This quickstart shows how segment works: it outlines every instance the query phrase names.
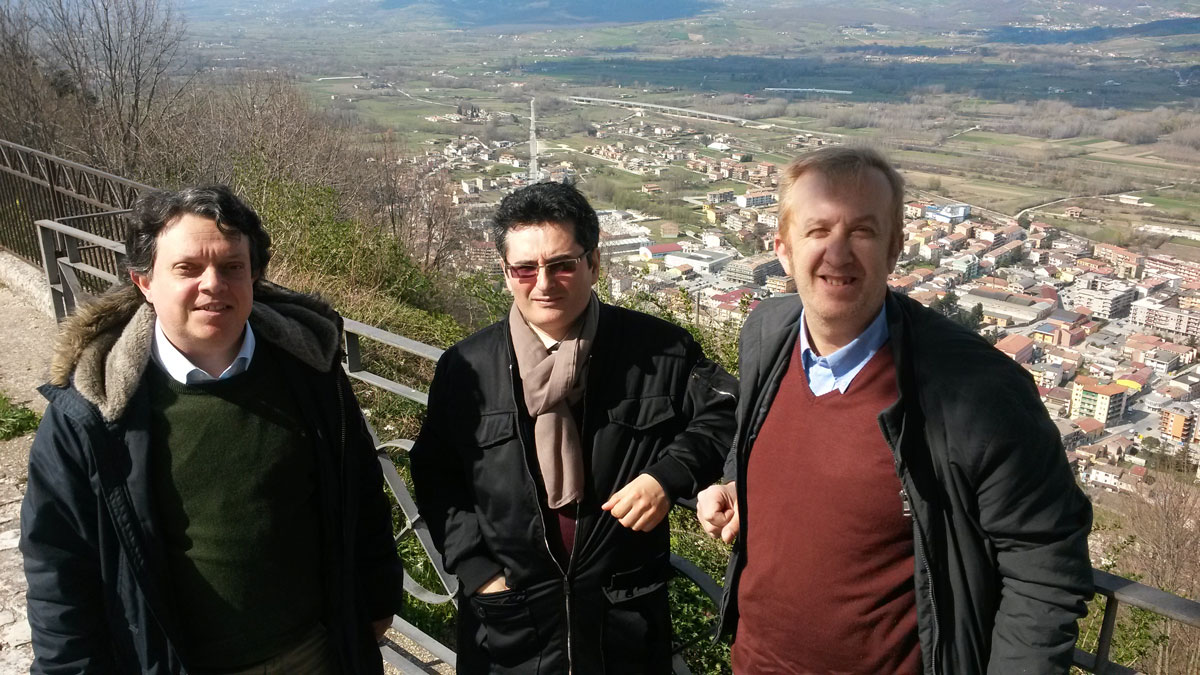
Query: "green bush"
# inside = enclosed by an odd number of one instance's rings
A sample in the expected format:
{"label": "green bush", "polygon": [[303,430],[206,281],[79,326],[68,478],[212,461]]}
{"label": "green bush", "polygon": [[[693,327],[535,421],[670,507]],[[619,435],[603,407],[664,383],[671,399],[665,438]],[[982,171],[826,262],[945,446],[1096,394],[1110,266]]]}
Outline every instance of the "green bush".
{"label": "green bush", "polygon": [[40,416],[35,412],[21,405],[15,405],[4,395],[0,393],[0,440],[8,440],[25,435],[36,430],[40,422]]}
{"label": "green bush", "polygon": [[[673,627],[677,641],[685,646],[684,658],[693,673],[718,674],[730,674],[730,649],[725,641],[715,642],[712,635],[717,623],[719,609],[706,594],[684,577],[680,576],[672,580],[669,590]],[[719,582],[723,579],[730,552],[730,546],[706,536],[691,510],[676,505],[670,513],[672,552],[691,561]]]}

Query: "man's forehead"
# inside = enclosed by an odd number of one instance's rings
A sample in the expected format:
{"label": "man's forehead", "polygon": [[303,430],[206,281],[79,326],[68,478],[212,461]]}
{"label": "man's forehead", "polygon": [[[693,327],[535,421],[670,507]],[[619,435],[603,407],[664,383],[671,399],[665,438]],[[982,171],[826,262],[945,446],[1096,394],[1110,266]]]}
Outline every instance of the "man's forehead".
{"label": "man's forehead", "polygon": [[240,241],[245,238],[243,232],[234,227],[220,223],[211,217],[198,214],[182,213],[167,221],[155,237],[160,240],[172,233],[185,229],[191,229],[194,236],[219,236],[232,242]]}
{"label": "man's forehead", "polygon": [[574,229],[573,225],[568,222],[553,220],[539,220],[515,223],[510,229],[509,235],[514,233],[528,231],[534,229],[557,229],[562,230],[569,234],[573,233]]}
{"label": "man's forehead", "polygon": [[877,212],[888,209],[892,201],[890,184],[882,173],[873,168],[863,172],[847,172],[845,176],[829,175],[814,172],[802,174],[792,185],[789,205],[794,215],[807,218],[817,216],[813,207],[828,206],[847,207],[859,213],[855,217],[874,217]]}
{"label": "man's forehead", "polygon": [[249,238],[235,228],[219,228],[213,219],[202,216],[195,220],[183,218],[178,218],[164,226],[156,236],[155,257],[185,258],[211,254],[214,244],[224,258],[245,257],[250,255]]}
{"label": "man's forehead", "polygon": [[886,200],[891,197],[891,185],[884,173],[876,167],[859,168],[830,171],[815,169],[805,172],[793,183],[793,188],[802,184],[823,189],[827,191],[836,193],[851,192],[875,194]]}
{"label": "man's forehead", "polygon": [[[514,256],[541,257],[544,253],[547,259],[575,257],[578,253],[572,225],[553,221],[518,224],[509,230],[507,243],[508,257],[516,263]],[[558,240],[552,245],[553,250],[547,250],[551,240]]]}

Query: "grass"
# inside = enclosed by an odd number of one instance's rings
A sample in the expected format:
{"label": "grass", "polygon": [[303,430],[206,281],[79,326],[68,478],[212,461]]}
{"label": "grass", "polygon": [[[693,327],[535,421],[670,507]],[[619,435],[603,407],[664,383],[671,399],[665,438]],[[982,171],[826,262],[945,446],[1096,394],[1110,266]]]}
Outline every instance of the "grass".
{"label": "grass", "polygon": [[7,396],[0,394],[0,440],[8,440],[25,435],[36,430],[40,422],[40,416],[35,412],[21,405],[12,403]]}
{"label": "grass", "polygon": [[1037,139],[1009,134],[1005,134],[975,131],[966,133],[956,136],[954,140],[991,145],[1013,146],[1031,142],[1040,142],[1042,139]]}
{"label": "grass", "polygon": [[1180,193],[1176,190],[1170,195],[1164,193],[1154,194],[1142,193],[1145,200],[1150,203],[1156,208],[1171,211],[1181,211],[1191,213],[1200,213],[1200,196]]}

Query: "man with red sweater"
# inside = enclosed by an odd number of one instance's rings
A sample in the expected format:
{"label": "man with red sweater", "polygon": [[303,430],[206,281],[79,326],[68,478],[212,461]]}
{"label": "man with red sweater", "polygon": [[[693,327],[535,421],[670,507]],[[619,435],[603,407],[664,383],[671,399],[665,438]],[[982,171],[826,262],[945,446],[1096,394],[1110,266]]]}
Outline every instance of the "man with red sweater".
{"label": "man with red sweater", "polygon": [[742,331],[739,352],[741,385],[737,441],[727,463],[726,484],[709,487],[699,497],[698,516],[708,533],[734,543],[722,611],[722,631],[734,634],[734,673],[1067,673],[1078,627],[1092,589],[1087,543],[1092,511],[1070,472],[1059,438],[1026,372],[978,336],[911,300],[888,292],[887,279],[898,258],[903,235],[903,179],[877,152],[840,147],[820,150],[791,163],[782,177],[777,252],[799,293],[765,301],[752,313]]}

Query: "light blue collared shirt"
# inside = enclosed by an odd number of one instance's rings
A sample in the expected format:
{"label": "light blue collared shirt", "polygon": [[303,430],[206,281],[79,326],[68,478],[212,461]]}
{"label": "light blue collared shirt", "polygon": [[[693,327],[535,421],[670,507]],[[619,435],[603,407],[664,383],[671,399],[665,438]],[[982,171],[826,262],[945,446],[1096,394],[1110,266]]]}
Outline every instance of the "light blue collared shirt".
{"label": "light blue collared shirt", "polygon": [[881,307],[877,316],[861,334],[848,344],[829,355],[819,356],[812,351],[804,318],[806,310],[802,310],[799,335],[803,366],[810,389],[814,395],[820,396],[837,389],[843,395],[855,377],[865,366],[889,337],[885,307]]}
{"label": "light blue collared shirt", "polygon": [[255,348],[255,338],[249,323],[247,322],[241,348],[232,363],[216,378],[196,366],[170,342],[163,331],[159,319],[155,319],[155,337],[152,348],[153,359],[172,379],[182,384],[189,385],[215,381],[232,377],[246,371],[250,364]]}

